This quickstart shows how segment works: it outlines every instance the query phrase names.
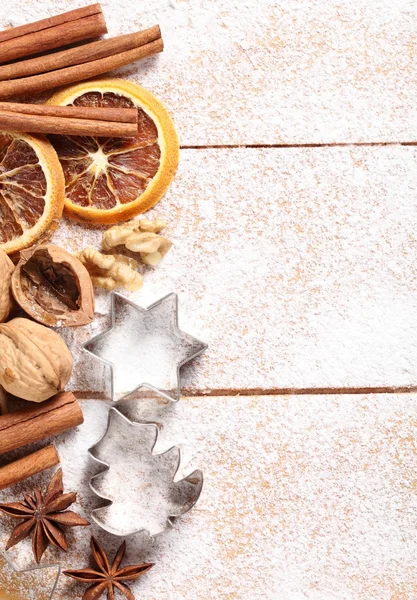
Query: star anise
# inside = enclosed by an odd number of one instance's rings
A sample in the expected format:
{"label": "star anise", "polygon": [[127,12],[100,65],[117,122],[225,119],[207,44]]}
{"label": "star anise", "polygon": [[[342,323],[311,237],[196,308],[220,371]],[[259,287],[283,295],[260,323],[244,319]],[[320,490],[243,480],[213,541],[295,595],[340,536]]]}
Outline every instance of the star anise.
{"label": "star anise", "polygon": [[129,600],[135,600],[135,597],[128,586],[121,582],[126,581],[132,581],[139,578],[153,567],[154,563],[147,563],[119,568],[124,556],[126,548],[126,542],[122,543],[117,552],[112,565],[111,566],[106,554],[93,536],[91,539],[91,547],[93,558],[98,568],[98,570],[88,568],[79,570],[68,570],[64,571],[65,575],[82,582],[89,583],[95,582],[85,592],[82,600],[98,600],[107,590],[107,600],[115,600],[115,589],[119,590]]}
{"label": "star anise", "polygon": [[59,549],[67,551],[67,544],[62,527],[86,526],[90,523],[74,512],[65,510],[76,501],[76,494],[72,492],[63,494],[62,469],[59,469],[50,482],[44,496],[39,489],[35,489],[32,495],[26,495],[23,502],[0,504],[0,511],[16,519],[23,519],[23,522],[15,527],[6,546],[6,550],[17,544],[29,536],[33,529],[32,548],[36,562],[39,563],[43,554],[50,543]]}

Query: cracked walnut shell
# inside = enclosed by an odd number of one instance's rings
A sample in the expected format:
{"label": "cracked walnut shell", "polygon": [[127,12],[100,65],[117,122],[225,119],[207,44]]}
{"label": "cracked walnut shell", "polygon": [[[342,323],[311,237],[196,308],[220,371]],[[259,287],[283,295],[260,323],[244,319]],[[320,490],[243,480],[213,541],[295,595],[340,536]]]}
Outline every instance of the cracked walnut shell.
{"label": "cracked walnut shell", "polygon": [[32,318],[45,325],[51,326],[68,327],[86,325],[94,320],[94,293],[92,283],[88,272],[80,261],[65,250],[53,244],[45,244],[21,252],[21,258],[13,274],[12,281],[12,290],[16,301]]}
{"label": "cracked walnut shell", "polygon": [[41,402],[48,399],[57,393],[63,391],[71,375],[73,362],[71,354],[64,341],[58,333],[42,325],[23,318],[16,318],[6,323],[0,324],[0,385],[8,392],[23,399],[35,402]]}
{"label": "cracked walnut shell", "polygon": [[13,302],[11,291],[11,281],[14,268],[14,264],[5,252],[0,248],[0,322],[3,322],[8,316],[12,308]]}

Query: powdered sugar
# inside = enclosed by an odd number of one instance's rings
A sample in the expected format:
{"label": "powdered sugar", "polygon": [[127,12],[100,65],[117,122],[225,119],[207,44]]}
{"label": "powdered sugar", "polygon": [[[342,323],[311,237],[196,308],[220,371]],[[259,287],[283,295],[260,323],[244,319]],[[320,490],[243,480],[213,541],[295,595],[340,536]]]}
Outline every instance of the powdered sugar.
{"label": "powdered sugar", "polygon": [[[136,5],[129,0],[103,0],[101,4],[111,35],[130,32],[160,23],[165,44],[164,54],[117,71],[157,94],[173,113],[183,145],[232,144],[249,144],[413,141],[416,137],[415,65],[415,0],[326,0],[288,0],[282,3],[268,0],[151,0]],[[83,0],[53,0],[40,4],[31,0],[14,1],[12,14],[7,3],[0,7],[1,25],[17,25],[84,5]]]}
{"label": "powdered sugar", "polygon": [[89,341],[86,348],[90,353],[111,365],[113,389],[112,399],[119,400],[143,385],[153,386],[174,400],[179,399],[178,390],[180,385],[178,373],[179,366],[204,349],[204,345],[197,340],[178,330],[177,321],[177,297],[172,293],[145,310],[131,303],[119,294],[115,294],[112,300],[112,325],[110,329]]}
{"label": "powdered sugar", "polygon": [[143,423],[132,423],[123,417],[121,413],[112,409],[109,414],[109,425],[105,436],[91,451],[95,459],[105,464],[106,468],[92,482],[93,487],[99,496],[112,501],[111,506],[94,511],[94,517],[97,522],[117,534],[126,536],[145,529],[152,535],[159,534],[169,527],[171,517],[182,515],[193,506],[201,492],[202,474],[193,473],[192,480],[174,481],[181,462],[180,451],[178,447],[172,447],[163,452],[153,450],[157,440],[156,425]]}
{"label": "powdered sugar", "polygon": [[51,600],[52,595],[56,584],[59,573],[58,567],[52,567],[42,568],[42,571],[36,569],[23,573],[16,571],[14,565],[10,564],[4,555],[0,555],[0,597],[4,600],[22,600],[23,597],[26,600]]}
{"label": "powdered sugar", "polygon": [[[210,344],[209,352],[183,371],[188,389],[204,391],[319,387],[415,385],[417,357],[416,332],[416,149],[403,147],[184,150],[177,180],[154,212],[166,218],[175,247],[156,270],[147,269],[143,290],[131,296],[144,306],[171,291],[180,293],[182,327]],[[184,447],[191,466],[203,469],[207,480],[197,508],[178,520],[173,530],[151,541],[142,535],[128,541],[127,562],[156,561],[155,569],[131,588],[142,600],[200,600],[210,598],[236,600],[407,600],[415,597],[416,577],[415,395],[196,398],[156,409],[162,444]],[[166,52],[122,71],[158,95],[173,113],[183,145],[391,141],[416,140],[415,69],[415,0],[291,0],[281,3],[265,0],[159,1],[103,0],[111,35],[161,22]],[[87,484],[96,467],[88,460],[87,448],[104,434],[109,403],[85,401],[85,425],[54,440],[61,457],[67,490],[79,490],[79,512],[86,515],[100,504]],[[92,326],[63,332],[77,361],[72,386],[86,394],[107,392],[108,371],[79,350],[82,342],[108,326],[109,294],[97,293],[97,320]],[[3,25],[16,25],[83,5],[83,1],[52,0],[49,4],[20,0],[0,7]],[[70,554],[46,553],[44,562],[60,560],[65,568],[88,566],[89,530],[69,530]],[[102,232],[64,221],[54,239],[70,250],[99,245]],[[56,600],[77,600],[86,587],[62,578]],[[1,499],[13,500],[50,475],[45,473],[0,494]],[[29,540],[9,552],[21,568],[32,564]],[[119,542],[93,526],[91,530],[112,554]],[[0,541],[3,546],[14,523],[2,517]],[[129,402],[124,406],[133,419],[139,406]],[[12,456],[27,455],[27,447]]]}
{"label": "powdered sugar", "polygon": [[[148,575],[131,586],[137,597],[146,600],[161,598],[188,600],[229,597],[241,600],[297,600],[306,598],[317,600],[391,600],[396,597],[412,598],[416,584],[417,528],[417,500],[413,490],[417,462],[415,453],[416,435],[414,424],[417,395],[311,396],[187,399],[160,409],[161,444],[186,446],[192,459],[186,470],[201,468],[206,476],[201,498],[194,509],[176,521],[174,529],[150,541],[143,535],[129,540],[126,562],[154,561],[157,565]],[[103,435],[106,424],[108,404],[100,401],[86,401],[82,403],[86,422],[75,431],[54,439],[61,457],[66,490],[80,490],[78,511],[84,515],[101,503],[88,489],[88,478],[96,468],[88,459],[85,449]],[[89,530],[69,530],[70,551],[67,555],[47,549],[44,564],[60,560],[65,568],[80,568],[88,565]],[[56,600],[77,600],[86,588],[62,577]],[[30,541],[25,541],[9,552],[21,567],[30,565]],[[119,542],[92,525],[91,531],[112,555]],[[15,499],[28,485],[21,484],[0,494],[1,499]],[[14,523],[3,516],[0,541],[3,545]],[[134,418],[140,405],[133,401],[124,408]]]}
{"label": "powdered sugar", "polygon": [[[413,147],[354,147],[311,149],[218,149],[182,152],[179,173],[167,195],[152,212],[168,221],[167,235],[175,244],[157,269],[146,269],[143,289],[129,296],[144,307],[173,290],[179,294],[181,328],[209,344],[209,351],[182,369],[184,386],[190,392],[229,389],[327,388],[414,385],[416,380],[417,334],[414,316],[417,310],[416,239],[417,152]],[[75,390],[101,392],[104,381],[101,370],[92,378],[92,366],[79,351],[79,344],[91,335],[88,327],[65,333],[78,362],[72,385]],[[100,243],[101,232],[64,222],[53,239],[75,250]],[[108,324],[109,294],[98,293],[96,332]],[[120,344],[113,352],[121,352]]]}

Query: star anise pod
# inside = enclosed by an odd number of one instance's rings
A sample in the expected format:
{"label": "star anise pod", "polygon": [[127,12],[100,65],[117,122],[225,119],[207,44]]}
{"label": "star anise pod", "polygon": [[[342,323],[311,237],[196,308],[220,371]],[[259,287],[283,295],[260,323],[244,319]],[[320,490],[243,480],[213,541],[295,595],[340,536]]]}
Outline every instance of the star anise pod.
{"label": "star anise pod", "polygon": [[122,543],[117,552],[112,565],[111,566],[106,554],[93,536],[91,539],[91,547],[93,558],[98,568],[98,570],[88,568],[79,570],[68,570],[64,571],[64,575],[85,583],[93,583],[85,592],[82,600],[98,600],[107,590],[107,600],[115,600],[115,589],[119,590],[129,600],[135,600],[135,597],[128,586],[121,582],[126,581],[132,581],[139,578],[153,567],[154,563],[147,563],[119,568],[124,556],[126,548],[126,542]]}
{"label": "star anise pod", "polygon": [[15,527],[6,546],[6,550],[14,546],[29,536],[33,529],[32,548],[36,562],[39,563],[43,554],[50,543],[59,549],[67,551],[67,544],[62,527],[86,526],[90,523],[74,512],[65,510],[76,501],[76,494],[72,492],[63,494],[62,469],[59,469],[50,482],[44,496],[40,489],[35,489],[32,495],[26,495],[23,502],[0,504],[0,511],[16,519],[23,519],[23,522]]}

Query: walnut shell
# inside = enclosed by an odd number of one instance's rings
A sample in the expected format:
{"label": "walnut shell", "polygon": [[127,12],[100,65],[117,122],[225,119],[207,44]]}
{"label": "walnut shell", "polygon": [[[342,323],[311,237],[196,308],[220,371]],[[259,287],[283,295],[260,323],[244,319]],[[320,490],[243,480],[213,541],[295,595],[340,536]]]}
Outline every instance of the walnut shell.
{"label": "walnut shell", "polygon": [[51,244],[45,244],[21,252],[21,258],[13,274],[12,281],[12,290],[15,299],[22,309],[38,322],[50,326],[68,327],[84,325],[90,323],[94,318],[94,295],[93,286],[88,271],[80,261],[65,250]]}
{"label": "walnut shell", "polygon": [[13,299],[11,291],[11,281],[14,268],[14,264],[5,252],[0,248],[0,322],[3,322],[8,316],[11,310],[13,303]]}
{"label": "walnut shell", "polygon": [[70,378],[72,370],[72,356],[64,341],[57,332],[24,318],[16,318],[6,323],[0,324],[0,385],[8,392],[23,399],[35,402],[41,402],[62,391]]}

